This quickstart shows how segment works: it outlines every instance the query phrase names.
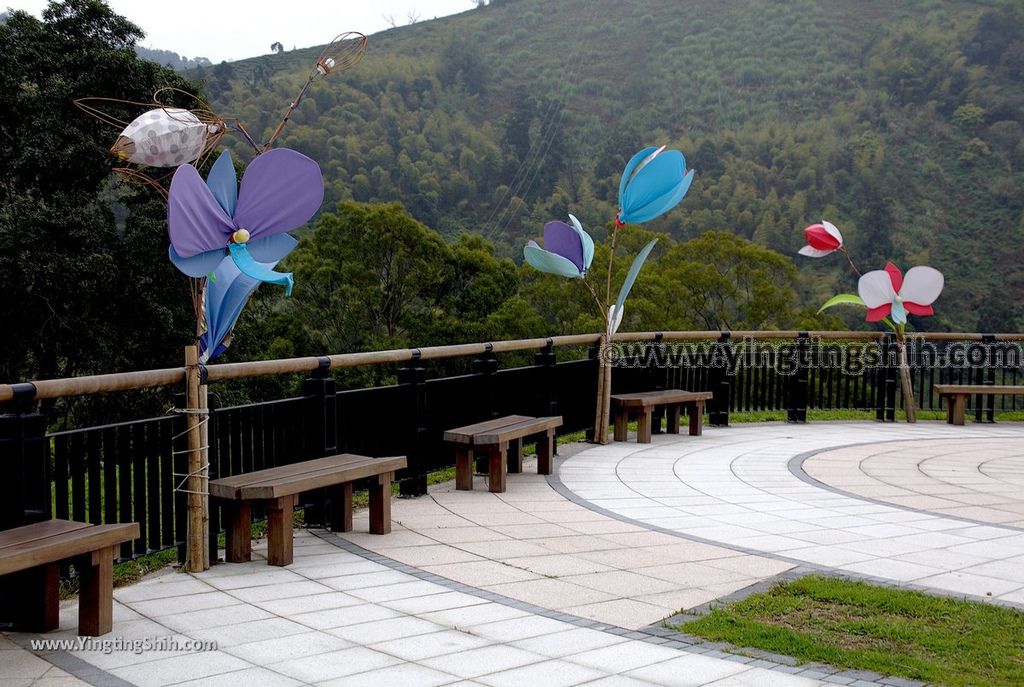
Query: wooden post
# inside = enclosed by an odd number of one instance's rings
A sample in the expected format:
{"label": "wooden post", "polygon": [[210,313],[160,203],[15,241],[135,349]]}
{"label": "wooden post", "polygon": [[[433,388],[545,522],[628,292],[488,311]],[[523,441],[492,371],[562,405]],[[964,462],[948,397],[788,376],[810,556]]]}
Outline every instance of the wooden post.
{"label": "wooden post", "polygon": [[200,376],[197,347],[194,345],[185,347],[186,385],[186,403],[188,430],[188,509],[185,569],[190,572],[200,572],[209,569],[209,560],[207,548],[208,508],[208,486],[207,473],[203,466],[205,457],[202,426],[205,416],[198,412],[202,409]]}
{"label": "wooden post", "polygon": [[897,342],[899,357],[899,371],[901,388],[906,419],[906,423],[916,423],[916,402],[910,376],[907,353],[906,340],[902,333],[897,333]]}
{"label": "wooden post", "polygon": [[611,382],[611,366],[608,361],[609,337],[605,334],[602,335],[598,344],[598,376],[596,408],[593,443],[604,445],[608,443],[608,423],[610,408]]}

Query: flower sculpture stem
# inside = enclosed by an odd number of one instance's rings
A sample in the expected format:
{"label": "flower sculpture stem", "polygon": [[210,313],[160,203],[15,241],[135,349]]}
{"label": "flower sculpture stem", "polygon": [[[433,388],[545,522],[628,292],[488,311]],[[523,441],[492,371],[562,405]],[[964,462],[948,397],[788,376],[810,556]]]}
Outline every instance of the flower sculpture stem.
{"label": "flower sculpture stem", "polygon": [[694,176],[693,169],[687,170],[684,156],[678,151],[663,148],[650,147],[640,151],[630,159],[623,172],[619,188],[619,208],[610,237],[610,249],[606,275],[606,289],[604,301],[586,278],[594,253],[593,241],[573,215],[569,215],[572,225],[557,221],[547,223],[544,228],[545,249],[531,240],[524,249],[524,261],[542,272],[579,280],[590,293],[605,324],[605,328],[598,341],[598,371],[596,409],[593,442],[605,445],[608,440],[611,383],[610,343],[623,317],[623,305],[639,272],[657,241],[653,239],[638,253],[623,282],[616,300],[612,305],[612,275],[619,231],[624,225],[645,222],[666,212],[679,203],[686,194]]}
{"label": "flower sculpture stem", "polygon": [[904,403],[904,409],[907,423],[916,423],[917,419],[916,414],[916,402],[913,391],[910,375],[904,325],[899,325],[896,330],[896,338],[898,347],[899,361],[899,370],[901,387]]}

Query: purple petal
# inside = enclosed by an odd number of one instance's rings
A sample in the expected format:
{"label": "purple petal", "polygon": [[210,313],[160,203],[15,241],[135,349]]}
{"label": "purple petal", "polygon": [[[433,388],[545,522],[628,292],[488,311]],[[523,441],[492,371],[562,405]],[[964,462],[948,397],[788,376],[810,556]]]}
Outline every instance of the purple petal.
{"label": "purple petal", "polygon": [[168,228],[171,243],[179,257],[187,258],[203,252],[227,247],[231,233],[235,230],[234,225],[216,200],[196,169],[190,165],[181,165],[175,173],[169,189],[168,206]]}
{"label": "purple petal", "polygon": [[274,149],[257,157],[248,167],[241,182],[238,203],[234,218],[235,225],[248,230],[252,238],[283,233],[302,226],[319,210],[324,192],[321,173],[318,165],[308,157],[289,149]]}
{"label": "purple petal", "polygon": [[585,269],[583,255],[583,246],[578,232],[571,226],[559,221],[551,221],[544,226],[544,235],[545,249],[562,256],[574,263],[582,273]]}

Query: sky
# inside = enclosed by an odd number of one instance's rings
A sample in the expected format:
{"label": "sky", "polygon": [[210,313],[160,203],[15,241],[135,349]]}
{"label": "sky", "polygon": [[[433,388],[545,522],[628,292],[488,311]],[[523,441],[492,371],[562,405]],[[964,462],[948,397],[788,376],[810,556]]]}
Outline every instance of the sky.
{"label": "sky", "polygon": [[[271,43],[280,42],[287,50],[327,44],[336,35],[346,31],[358,31],[368,35],[391,27],[385,17],[391,17],[398,26],[408,24],[410,12],[421,21],[469,10],[476,6],[472,0],[281,0],[274,2],[266,0],[108,0],[108,4],[118,13],[142,28],[147,35],[139,45],[172,51],[189,58],[206,57],[215,63],[240,59],[269,53]],[[0,7],[27,11],[37,16],[48,3],[44,0],[0,0]]]}

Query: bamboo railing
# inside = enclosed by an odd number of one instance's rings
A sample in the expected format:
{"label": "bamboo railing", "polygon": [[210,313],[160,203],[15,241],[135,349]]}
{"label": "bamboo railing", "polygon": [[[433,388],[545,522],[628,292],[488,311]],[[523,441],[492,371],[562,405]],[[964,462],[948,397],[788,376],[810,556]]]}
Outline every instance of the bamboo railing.
{"label": "bamboo railing", "polygon": [[[364,366],[457,358],[482,354],[534,350],[552,347],[592,345],[598,342],[601,334],[581,334],[529,339],[390,350],[210,365],[206,366],[206,380],[210,382],[313,371],[319,369],[340,369]],[[0,384],[0,402],[10,401],[19,395],[38,400],[158,387],[184,383],[186,379],[186,367],[161,369]],[[879,340],[885,332],[823,331],[802,332],[794,330],[765,331],[745,330],[741,331],[706,331],[632,332],[615,334],[613,342],[662,341],[714,340],[726,335],[733,341],[744,339],[763,340],[792,339],[803,333],[820,340]],[[926,339],[930,341],[981,341],[987,337],[996,342],[1024,341],[1024,333],[981,334],[977,333],[929,332],[908,334],[908,340]]]}

